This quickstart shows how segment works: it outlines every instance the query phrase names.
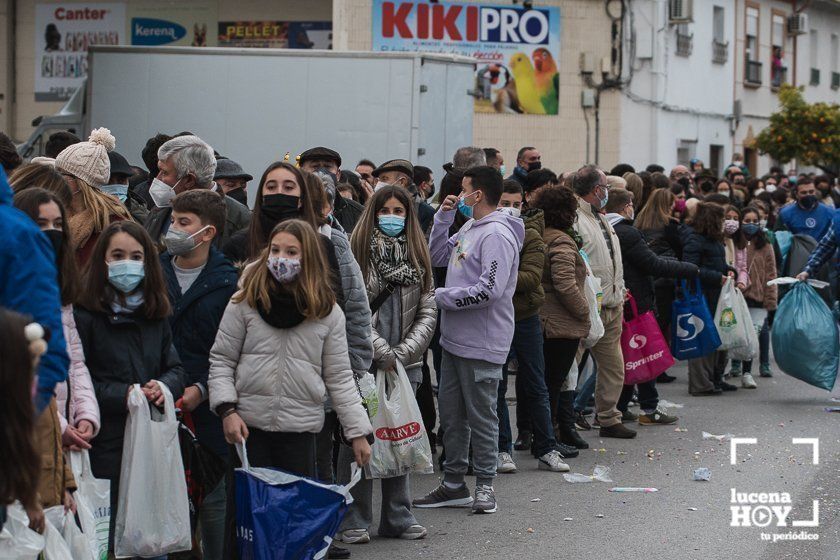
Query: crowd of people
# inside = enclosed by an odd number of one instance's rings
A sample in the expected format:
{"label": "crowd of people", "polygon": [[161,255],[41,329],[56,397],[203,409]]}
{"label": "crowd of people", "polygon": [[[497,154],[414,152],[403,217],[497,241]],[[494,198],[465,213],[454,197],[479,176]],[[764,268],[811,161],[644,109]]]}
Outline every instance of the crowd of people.
{"label": "crowd of people", "polygon": [[[351,463],[366,464],[371,458],[372,426],[357,381],[366,374],[405,368],[442,473],[441,484],[425,496],[412,496],[410,475],[380,479],[379,537],[413,540],[428,536],[414,509],[467,506],[475,513],[494,513],[496,474],[517,472],[513,451],[530,451],[538,469],[559,474],[588,444],[581,432],[597,429],[601,438],[635,438],[639,426],[672,425],[679,419],[660,407],[656,384],[675,381],[667,372],[646,383],[626,385],[621,339],[625,314],[654,312],[664,337],[671,337],[671,305],[680,292],[677,280],[698,281],[711,308],[730,279],[744,295],[760,337],[758,377],[773,376],[768,340],[779,296],[771,281],[781,274],[780,230],[812,238],[816,247],[803,270],[790,271],[802,280],[820,273],[835,256],[840,237],[840,188],[834,178],[773,170],[764,177],[751,177],[740,156],[718,177],[696,160],[667,171],[657,164],[639,171],[624,163],[607,170],[590,165],[558,174],[542,166],[540,150],[523,146],[508,177],[500,150],[460,147],[441,172],[400,159],[343,166],[340,153],[325,147],[309,148],[292,161],[271,162],[256,182],[241,166],[189,132],[150,137],[141,155],[145,168],[130,165],[108,130],[99,128],[85,142],[69,132],[55,133],[45,145],[46,153],[25,164],[12,149],[0,149],[5,174],[0,174],[0,381],[4,386],[0,451],[10,458],[0,478],[3,505],[20,501],[34,529],[44,529],[43,508],[60,505],[73,510],[75,483],[65,452],[88,449],[93,476],[110,481],[112,520],[118,505],[128,394],[136,383],[154,408],[170,393],[191,421],[200,444],[227,464],[227,475],[203,493],[198,518],[201,558],[236,558],[234,469],[241,465],[232,445],[245,442],[251,466],[276,468],[324,482],[348,482]],[[688,390],[693,396],[716,396],[742,388],[761,390],[750,361],[731,361],[722,350],[689,361]],[[364,480],[352,489],[354,500],[334,541],[354,545],[371,541],[374,480]],[[601,337],[585,345],[593,325],[586,281],[597,278]],[[506,397],[516,392],[515,439]],[[350,551],[334,544],[328,557],[348,558]]]}

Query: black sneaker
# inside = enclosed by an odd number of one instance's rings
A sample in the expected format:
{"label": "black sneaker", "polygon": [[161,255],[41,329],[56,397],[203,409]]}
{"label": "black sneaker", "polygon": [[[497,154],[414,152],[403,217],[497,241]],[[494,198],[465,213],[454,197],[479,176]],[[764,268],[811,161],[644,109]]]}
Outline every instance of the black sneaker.
{"label": "black sneaker", "polygon": [[424,496],[413,500],[413,506],[419,508],[461,507],[473,505],[473,499],[466,485],[462,484],[459,488],[451,489],[442,484]]}
{"label": "black sneaker", "polygon": [[587,431],[592,429],[591,425],[587,419],[585,414],[582,412],[576,412],[575,417],[575,425],[578,430]]}
{"label": "black sneaker", "polygon": [[666,373],[662,373],[656,378],[656,382],[657,384],[664,383],[670,383],[676,380],[677,378]]}
{"label": "black sneaker", "polygon": [[556,442],[557,446],[557,450],[564,459],[577,457],[579,454],[578,448],[568,445],[564,444],[560,442]]}
{"label": "black sneaker", "polygon": [[736,386],[723,381],[722,381],[715,386],[721,390],[721,391],[728,392],[737,391],[738,387]]}
{"label": "black sneaker", "polygon": [[533,436],[532,431],[524,430],[519,433],[517,438],[515,441],[513,446],[515,450],[520,451],[528,450],[531,448],[533,441]]}
{"label": "black sneaker", "polygon": [[327,557],[330,560],[341,560],[350,558],[351,554],[349,550],[345,548],[339,547],[332,543],[329,547]]}

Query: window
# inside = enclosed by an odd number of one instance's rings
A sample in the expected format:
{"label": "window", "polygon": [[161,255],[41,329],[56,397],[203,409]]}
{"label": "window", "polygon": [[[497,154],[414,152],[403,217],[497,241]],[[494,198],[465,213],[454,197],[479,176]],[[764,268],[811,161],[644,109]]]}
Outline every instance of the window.
{"label": "window", "polygon": [[840,37],[835,33],[831,35],[831,68],[832,72],[831,77],[831,87],[836,90],[840,88]]}
{"label": "window", "polygon": [[810,74],[810,85],[819,85],[820,81],[820,73],[818,68],[819,60],[819,39],[817,30],[810,30],[810,45],[809,52],[811,73]]}
{"label": "window", "polygon": [[746,37],[745,46],[745,83],[754,86],[759,86],[761,83],[761,72],[762,64],[759,60],[759,7],[755,4],[747,4],[746,9],[746,26],[745,33]]}
{"label": "window", "polygon": [[693,39],[693,34],[690,33],[688,24],[678,24],[676,30],[676,55],[689,57],[692,51]]}
{"label": "window", "polygon": [[720,6],[713,6],[713,63],[726,64],[728,57],[728,42],[725,41],[725,16],[724,8]]}
{"label": "window", "polygon": [[709,168],[716,176],[720,176],[723,165],[723,146],[712,144],[710,147]]}
{"label": "window", "polygon": [[774,10],[772,16],[771,39],[772,44],[771,53],[771,86],[778,89],[786,80],[787,68],[784,61],[785,53],[785,30],[786,18],[785,14],[778,12]]}

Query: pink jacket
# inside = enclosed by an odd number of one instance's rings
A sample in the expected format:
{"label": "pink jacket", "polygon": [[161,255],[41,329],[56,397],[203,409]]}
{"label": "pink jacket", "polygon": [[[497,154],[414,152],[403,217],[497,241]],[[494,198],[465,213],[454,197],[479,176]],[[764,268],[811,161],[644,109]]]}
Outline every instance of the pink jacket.
{"label": "pink jacket", "polygon": [[746,248],[742,249],[737,249],[734,244],[733,240],[727,237],[725,240],[727,264],[734,267],[737,270],[736,283],[741,283],[746,287],[750,287],[750,278],[747,265],[747,253]]}
{"label": "pink jacket", "polygon": [[56,395],[62,434],[68,425],[67,391],[67,383],[70,382],[71,396],[69,407],[69,421],[75,427],[80,420],[87,420],[94,426],[94,435],[98,434],[100,426],[100,411],[94,391],[90,374],[86,366],[82,344],[75,324],[72,305],[64,305],[62,309],[62,321],[64,334],[70,359],[70,365],[68,381],[56,385]]}

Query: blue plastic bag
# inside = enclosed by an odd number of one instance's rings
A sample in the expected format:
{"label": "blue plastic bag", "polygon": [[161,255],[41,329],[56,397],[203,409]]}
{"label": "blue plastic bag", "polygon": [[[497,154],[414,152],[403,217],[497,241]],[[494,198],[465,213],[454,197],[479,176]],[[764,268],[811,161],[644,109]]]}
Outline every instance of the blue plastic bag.
{"label": "blue plastic bag", "polygon": [[834,386],[840,364],[840,342],[838,338],[838,327],[831,311],[813,287],[805,282],[797,282],[778,306],[772,330],[772,346],[775,359],[782,371],[809,384],[831,391]]}
{"label": "blue plastic bag", "polygon": [[236,519],[236,534],[240,560],[317,560],[325,557],[332,537],[337,531],[348,507],[353,501],[350,490],[361,478],[361,470],[353,463],[351,482],[345,486],[323,484],[289,473],[274,469],[250,467],[243,445],[236,445],[244,467],[235,470]]}
{"label": "blue plastic bag", "polygon": [[671,349],[673,357],[678,360],[685,360],[702,357],[713,352],[722,344],[708,305],[702,292],[699,277],[696,281],[696,292],[692,293],[689,289],[686,280],[681,281],[681,294],[672,304]]}

